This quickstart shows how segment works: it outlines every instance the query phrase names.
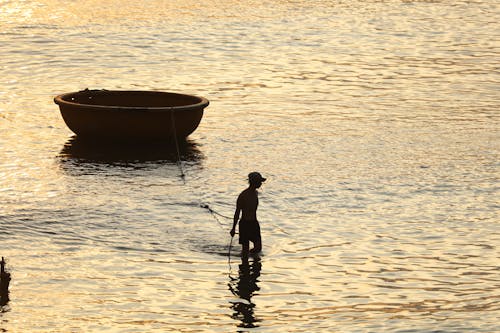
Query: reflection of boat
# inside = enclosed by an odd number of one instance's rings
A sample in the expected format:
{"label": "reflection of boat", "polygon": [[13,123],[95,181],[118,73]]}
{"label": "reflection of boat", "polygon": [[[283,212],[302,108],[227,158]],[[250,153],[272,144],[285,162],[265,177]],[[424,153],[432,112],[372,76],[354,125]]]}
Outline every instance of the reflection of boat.
{"label": "reflection of boat", "polygon": [[[59,155],[61,162],[75,160],[82,162],[109,164],[136,163],[162,161],[177,162],[179,157],[177,153],[177,147],[175,143],[170,141],[140,142],[131,143],[127,141],[126,145],[122,142],[108,141],[103,142],[95,140],[89,140],[76,136],[66,142]],[[184,161],[197,162],[203,159],[203,155],[194,142],[183,140],[179,140],[178,145],[180,158]]]}
{"label": "reflection of boat", "polygon": [[175,137],[185,138],[197,128],[202,118],[204,108],[208,106],[209,102],[206,98],[189,95],[165,92],[147,91],[124,91],[102,90],[86,90],[64,94],[54,97],[54,102],[59,105],[62,116],[68,127],[79,136],[90,138],[101,138],[143,140],[167,139]]}

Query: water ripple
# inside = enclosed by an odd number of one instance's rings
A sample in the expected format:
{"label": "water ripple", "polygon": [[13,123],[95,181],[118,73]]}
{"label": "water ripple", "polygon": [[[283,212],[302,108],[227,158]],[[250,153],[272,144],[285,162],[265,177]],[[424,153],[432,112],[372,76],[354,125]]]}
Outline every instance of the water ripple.
{"label": "water ripple", "polygon": [[[79,1],[66,3],[47,1],[3,1],[0,5],[0,85],[0,248],[14,277],[9,305],[0,310],[1,330],[45,332],[60,331],[186,331],[215,332],[260,330],[266,332],[489,332],[498,331],[499,244],[498,219],[499,116],[498,5],[490,1],[274,1],[199,1],[167,2]],[[196,132],[180,147],[185,180],[180,177],[176,150],[167,145],[125,147],[84,142],[71,135],[52,100],[56,94],[88,88],[180,91],[205,96],[212,102]],[[229,233],[236,195],[246,186],[246,174],[256,168],[269,178],[261,190],[259,216],[265,242],[261,258],[242,263],[236,238],[231,241]],[[202,203],[230,217],[217,222]]]}

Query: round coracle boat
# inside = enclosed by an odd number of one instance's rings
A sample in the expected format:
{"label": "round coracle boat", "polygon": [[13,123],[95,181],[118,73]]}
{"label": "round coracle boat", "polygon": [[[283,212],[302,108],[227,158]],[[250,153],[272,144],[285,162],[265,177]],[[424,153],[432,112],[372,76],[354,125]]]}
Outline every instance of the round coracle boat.
{"label": "round coracle boat", "polygon": [[184,138],[191,134],[198,126],[202,118],[204,108],[208,106],[209,101],[202,97],[190,95],[166,92],[150,91],[86,90],[63,94],[54,98],[54,102],[58,104],[63,118],[66,124],[78,137],[94,139],[157,140],[176,138]]}

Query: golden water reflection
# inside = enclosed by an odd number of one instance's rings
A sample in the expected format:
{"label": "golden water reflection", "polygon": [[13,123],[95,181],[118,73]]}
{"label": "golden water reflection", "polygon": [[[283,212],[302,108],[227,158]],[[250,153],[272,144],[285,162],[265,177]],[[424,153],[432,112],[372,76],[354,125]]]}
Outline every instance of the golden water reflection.
{"label": "golden water reflection", "polygon": [[[282,332],[338,331],[343,332],[498,332],[499,294],[498,172],[500,157],[498,103],[499,11],[492,1],[335,1],[331,0],[289,1],[85,1],[0,1],[0,254],[8,258],[14,275],[8,312],[2,313],[0,328],[9,332],[181,331],[220,332],[243,330]],[[175,148],[169,147],[126,147],[85,143],[71,136],[52,99],[56,94],[88,88],[178,91],[206,96],[213,104],[181,153],[187,181],[180,180]],[[220,255],[229,243],[228,234],[198,202],[202,201],[227,216],[233,213],[236,196],[246,184],[245,174],[256,169],[269,176],[259,208],[264,239],[263,272],[251,262],[228,281],[226,259]]]}

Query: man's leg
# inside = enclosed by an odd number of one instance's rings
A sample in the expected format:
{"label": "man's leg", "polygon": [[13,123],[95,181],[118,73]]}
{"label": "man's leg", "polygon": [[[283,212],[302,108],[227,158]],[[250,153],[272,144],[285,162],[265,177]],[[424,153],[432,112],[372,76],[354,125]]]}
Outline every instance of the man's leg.
{"label": "man's leg", "polygon": [[249,250],[249,241],[244,241],[242,244],[242,258],[248,258]]}
{"label": "man's leg", "polygon": [[253,241],[254,246],[252,250],[250,252],[254,254],[260,253],[262,249],[262,245],[261,238],[259,237]]}
{"label": "man's leg", "polygon": [[262,248],[261,234],[260,230],[260,226],[258,222],[256,220],[255,223],[252,238],[253,248],[250,252],[253,254],[257,254],[257,253],[261,252]]}

